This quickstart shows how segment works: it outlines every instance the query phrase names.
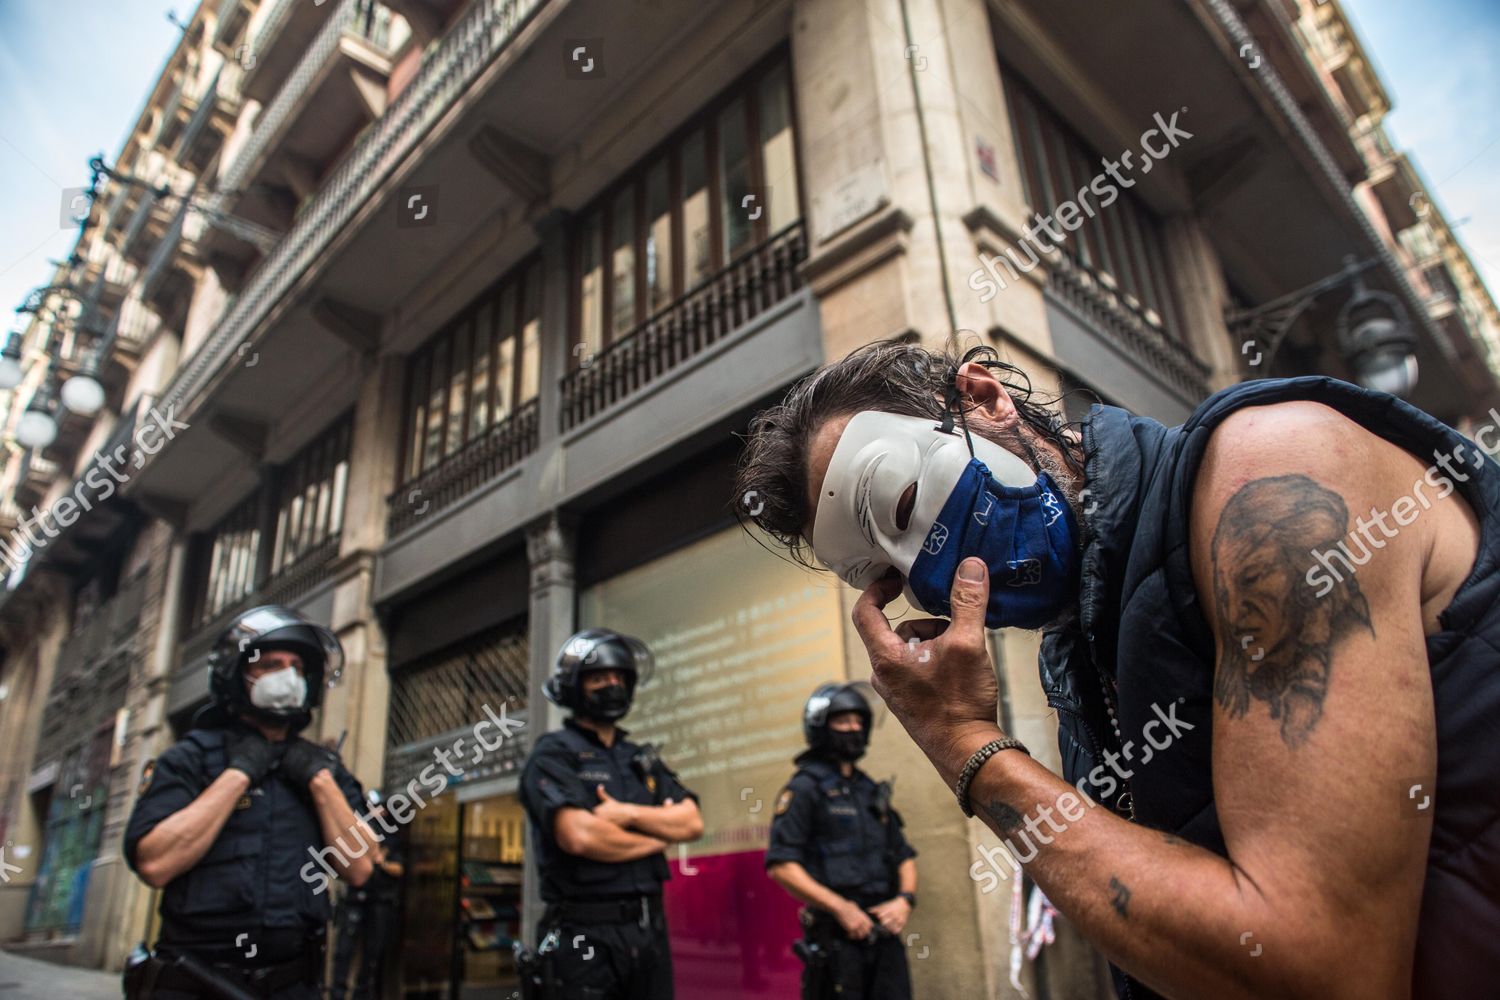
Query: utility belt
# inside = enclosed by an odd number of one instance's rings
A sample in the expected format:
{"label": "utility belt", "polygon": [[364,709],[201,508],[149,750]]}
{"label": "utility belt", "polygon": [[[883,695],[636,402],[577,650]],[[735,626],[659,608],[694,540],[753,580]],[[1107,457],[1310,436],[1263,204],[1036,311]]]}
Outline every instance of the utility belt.
{"label": "utility belt", "polygon": [[124,994],[127,1000],[149,1000],[159,990],[205,994],[218,1000],[261,1000],[280,990],[299,984],[318,984],[321,980],[323,961],[322,948],[314,948],[291,960],[266,966],[248,967],[223,962],[211,963],[189,951],[163,950],[148,952],[142,943],[127,959],[123,976]]}
{"label": "utility belt", "polygon": [[586,901],[558,901],[548,905],[542,919],[542,926],[549,928],[565,922],[575,924],[636,923],[643,927],[649,927],[654,917],[663,915],[661,895],[641,895],[620,898]]}

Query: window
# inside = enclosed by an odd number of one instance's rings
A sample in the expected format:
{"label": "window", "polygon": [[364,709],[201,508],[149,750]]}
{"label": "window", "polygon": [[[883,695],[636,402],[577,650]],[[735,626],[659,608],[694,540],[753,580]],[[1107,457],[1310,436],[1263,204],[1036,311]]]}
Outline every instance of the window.
{"label": "window", "polygon": [[193,621],[202,624],[212,619],[255,589],[261,536],[259,518],[261,492],[257,490],[227,514],[209,531],[206,543],[207,562],[203,576],[204,584]]}
{"label": "window", "polygon": [[401,483],[412,480],[478,440],[535,396],[539,390],[542,268],[534,257],[513,269],[412,355],[408,362],[406,428],[402,436],[405,452],[401,465]]}
{"label": "window", "polygon": [[1067,235],[1058,247],[1075,263],[1097,276],[1101,283],[1118,291],[1133,309],[1174,337],[1180,337],[1183,327],[1168,276],[1168,261],[1160,218],[1132,192],[1117,185],[1118,199],[1110,201],[1107,195],[1077,201],[1076,193],[1087,188],[1103,170],[1104,157],[1066,124],[1032,89],[1009,73],[1005,79],[1027,201],[1033,211],[1050,217],[1064,201],[1073,200],[1083,211],[1080,228],[1069,234],[1058,225],[1053,228]]}
{"label": "window", "polygon": [[277,493],[275,541],[270,572],[274,575],[293,565],[309,552],[341,533],[347,484],[352,418],[347,415],[335,423],[290,460],[281,471]]}
{"label": "window", "polygon": [[573,365],[615,343],[753,249],[800,220],[801,212],[790,74],[784,52],[751,71],[703,108],[697,117],[630,171],[582,213],[574,234],[573,285],[576,297]]}

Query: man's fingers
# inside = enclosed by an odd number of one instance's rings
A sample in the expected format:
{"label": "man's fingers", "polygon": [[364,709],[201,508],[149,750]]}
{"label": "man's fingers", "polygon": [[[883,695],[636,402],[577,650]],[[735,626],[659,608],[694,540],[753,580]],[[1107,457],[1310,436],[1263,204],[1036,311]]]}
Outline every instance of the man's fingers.
{"label": "man's fingers", "polygon": [[990,591],[988,570],[983,560],[976,557],[968,557],[960,563],[951,588],[950,599],[952,614],[952,626],[946,634],[950,637],[958,640],[983,645],[986,614]]}
{"label": "man's fingers", "polygon": [[909,642],[914,638],[923,641],[935,638],[943,633],[949,627],[949,622],[944,619],[927,618],[902,621],[895,630],[897,635],[904,641]]}
{"label": "man's fingers", "polygon": [[895,581],[894,592],[888,580],[884,578],[870,585],[857,600],[852,613],[853,622],[873,662],[877,655],[888,657],[898,655],[902,644],[883,613],[883,607],[900,592],[899,578]]}

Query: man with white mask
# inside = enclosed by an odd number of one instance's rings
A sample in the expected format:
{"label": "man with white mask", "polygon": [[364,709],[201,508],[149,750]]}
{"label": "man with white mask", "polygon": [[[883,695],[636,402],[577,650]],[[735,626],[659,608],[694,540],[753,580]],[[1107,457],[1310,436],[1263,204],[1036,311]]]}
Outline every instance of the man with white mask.
{"label": "man with white mask", "polygon": [[[124,838],[124,856],[134,871],[151,886],[162,890],[160,931],[155,956],[136,955],[126,973],[127,997],[177,1000],[224,995],[204,983],[204,976],[263,998],[310,1000],[320,995],[329,898],[298,874],[309,852],[336,842],[367,844],[376,839],[357,817],[364,793],[335,753],[300,737],[327,686],[341,674],[344,652],[331,632],[280,606],[262,606],[240,614],[220,636],[209,656],[211,702],[195,717],[193,729],[146,767]],[[333,852],[339,874],[358,887],[369,878],[373,862],[367,851]]]}
{"label": "man with white mask", "polygon": [[[1113,962],[1121,997],[1450,997],[1492,995],[1500,968],[1500,575],[1500,466],[1465,436],[1396,397],[1322,376],[1245,382],[1217,392],[1176,427],[1100,404],[1071,421],[987,346],[961,356],[900,343],[875,343],[814,373],[753,421],[735,490],[758,527],[810,564],[809,554],[861,591],[852,618],[871,660],[872,684],[970,816],[981,816],[1069,921]],[[1063,777],[1038,764],[998,720],[999,686],[985,629],[1041,629],[1040,682],[1056,717]]]}

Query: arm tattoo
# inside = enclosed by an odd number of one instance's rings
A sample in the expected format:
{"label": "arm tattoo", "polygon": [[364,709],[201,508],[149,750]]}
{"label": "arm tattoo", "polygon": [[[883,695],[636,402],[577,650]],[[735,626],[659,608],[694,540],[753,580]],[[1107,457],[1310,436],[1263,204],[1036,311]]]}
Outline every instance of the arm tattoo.
{"label": "arm tattoo", "polygon": [[986,813],[995,823],[1003,835],[1012,835],[1020,831],[1024,825],[1024,816],[1012,807],[996,799],[986,803],[983,807]]}
{"label": "arm tattoo", "polygon": [[1313,554],[1361,544],[1350,532],[1347,508],[1341,496],[1302,474],[1256,479],[1238,490],[1225,505],[1214,534],[1211,548],[1215,604],[1221,640],[1220,660],[1214,682],[1215,699],[1231,718],[1245,718],[1253,699],[1265,702],[1286,746],[1300,748],[1320,720],[1334,650],[1347,635],[1362,629],[1375,634],[1368,604],[1351,572],[1321,594],[1309,581],[1314,571],[1328,573],[1328,565]]}
{"label": "arm tattoo", "polygon": [[1128,918],[1127,908],[1131,898],[1131,890],[1127,887],[1116,877],[1112,876],[1109,885],[1111,893],[1111,905],[1123,919]]}

